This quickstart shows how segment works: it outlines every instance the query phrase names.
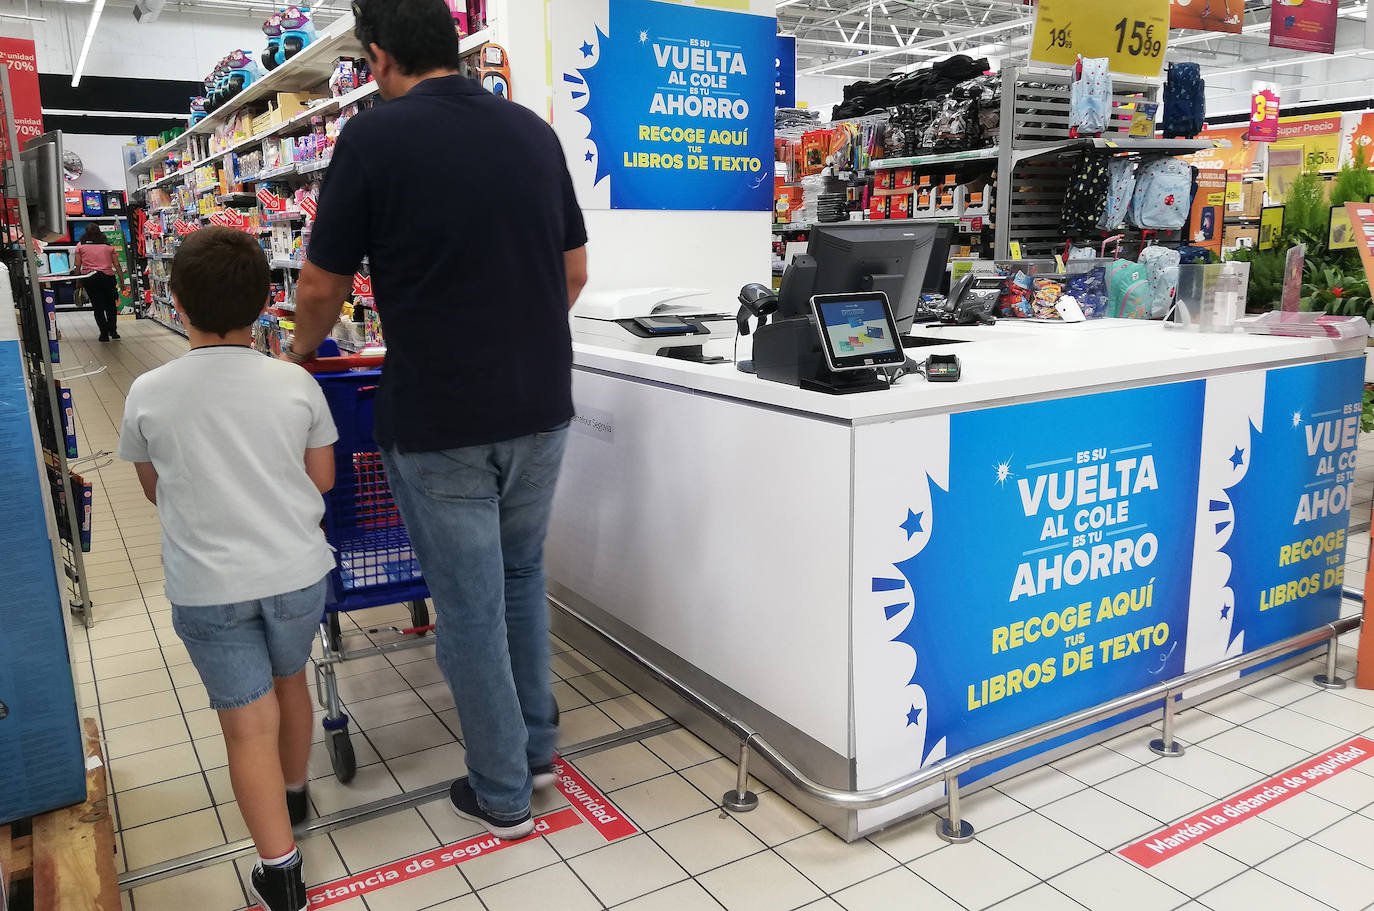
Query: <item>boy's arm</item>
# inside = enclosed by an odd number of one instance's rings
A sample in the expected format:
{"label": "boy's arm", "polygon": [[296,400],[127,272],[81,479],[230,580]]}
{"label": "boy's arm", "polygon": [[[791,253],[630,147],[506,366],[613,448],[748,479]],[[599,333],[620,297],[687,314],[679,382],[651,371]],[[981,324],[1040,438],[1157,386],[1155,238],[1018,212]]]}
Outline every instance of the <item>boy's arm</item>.
{"label": "boy's arm", "polygon": [[307,474],[322,495],[332,489],[335,483],[335,466],[333,445],[307,449],[305,453],[305,466]]}
{"label": "boy's arm", "polygon": [[135,467],[141,485],[147,499],[156,506],[157,503],[157,492],[158,474],[152,462],[136,462]]}

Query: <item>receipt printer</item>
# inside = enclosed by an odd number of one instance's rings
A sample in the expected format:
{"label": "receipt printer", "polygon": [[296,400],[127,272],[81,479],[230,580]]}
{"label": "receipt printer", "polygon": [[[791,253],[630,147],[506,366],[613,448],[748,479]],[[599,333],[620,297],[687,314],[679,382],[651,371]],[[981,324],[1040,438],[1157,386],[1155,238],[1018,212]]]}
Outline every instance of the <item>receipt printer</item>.
{"label": "receipt printer", "polygon": [[703,346],[710,341],[732,341],[737,329],[735,315],[716,311],[695,300],[711,292],[699,289],[669,288],[639,288],[589,293],[583,296],[572,311],[573,339],[578,342],[616,349],[697,361],[719,360],[704,357]]}

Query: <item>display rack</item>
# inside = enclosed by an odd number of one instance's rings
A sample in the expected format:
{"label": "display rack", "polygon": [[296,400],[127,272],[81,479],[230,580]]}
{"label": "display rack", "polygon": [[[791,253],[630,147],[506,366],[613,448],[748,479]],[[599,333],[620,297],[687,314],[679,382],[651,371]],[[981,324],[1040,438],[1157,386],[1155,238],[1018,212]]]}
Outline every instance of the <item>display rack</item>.
{"label": "display rack", "polygon": [[0,226],[4,239],[3,254],[19,319],[19,335],[58,538],[57,544],[64,578],[59,580],[70,610],[88,627],[93,623],[92,607],[83,559],[83,496],[73,478],[68,456],[67,414],[59,395],[59,378],[54,368],[55,315],[50,323],[39,281],[38,264],[28,212],[28,199],[22,169],[16,166],[20,144],[14,116],[8,68],[0,67],[0,119],[11,158],[0,157]]}

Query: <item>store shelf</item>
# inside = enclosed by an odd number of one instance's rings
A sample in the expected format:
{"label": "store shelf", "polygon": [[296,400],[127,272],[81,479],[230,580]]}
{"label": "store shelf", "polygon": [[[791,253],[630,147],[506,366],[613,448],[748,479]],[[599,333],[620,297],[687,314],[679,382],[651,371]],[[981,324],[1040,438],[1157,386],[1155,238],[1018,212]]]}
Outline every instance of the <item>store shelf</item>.
{"label": "store shelf", "polygon": [[296,173],[300,175],[307,175],[317,173],[326,170],[329,166],[332,160],[332,155],[331,158],[309,162],[301,162],[297,164]]}
{"label": "store shelf", "polygon": [[305,216],[303,212],[293,212],[273,213],[266,216],[266,221],[270,224],[286,224],[304,220]]}
{"label": "store shelf", "polygon": [[1115,136],[1074,139],[1045,142],[1025,142],[1018,145],[1013,154],[1013,160],[1018,162],[1050,154],[1082,151],[1091,149],[1130,153],[1156,153],[1168,155],[1181,155],[1212,148],[1212,142],[1205,140],[1192,140],[1145,138],[1134,138],[1121,135]]}
{"label": "store shelf", "polygon": [[882,170],[896,168],[925,166],[970,161],[991,160],[999,157],[1000,151],[998,147],[930,155],[875,160],[870,163],[870,170]]}
{"label": "store shelf", "polygon": [[127,216],[96,216],[74,215],[66,215],[67,221],[78,221],[108,223],[117,223],[127,221]]}
{"label": "store shelf", "polygon": [[304,263],[286,259],[271,259],[270,264],[271,268],[276,269],[298,271],[303,268]]}
{"label": "store shelf", "polygon": [[238,192],[229,194],[217,195],[215,198],[217,204],[224,205],[231,205],[236,202],[243,203],[256,203],[256,195],[248,192]]}
{"label": "store shelf", "polygon": [[276,168],[265,169],[250,177],[244,177],[241,182],[246,184],[252,182],[259,182],[282,178],[295,173],[297,164],[293,162]]}

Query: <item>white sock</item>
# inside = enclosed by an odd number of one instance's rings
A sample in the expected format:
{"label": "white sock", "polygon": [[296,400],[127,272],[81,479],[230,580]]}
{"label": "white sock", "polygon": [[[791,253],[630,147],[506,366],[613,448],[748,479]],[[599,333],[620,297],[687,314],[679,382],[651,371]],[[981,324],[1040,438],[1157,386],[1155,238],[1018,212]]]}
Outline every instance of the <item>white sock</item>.
{"label": "white sock", "polygon": [[286,789],[290,792],[298,793],[303,792],[307,789],[308,784],[308,780],[304,780],[297,784],[288,784]]}
{"label": "white sock", "polygon": [[289,865],[295,861],[299,856],[299,850],[293,845],[292,850],[286,854],[276,858],[268,858],[259,856],[259,861],[262,867],[280,867]]}

